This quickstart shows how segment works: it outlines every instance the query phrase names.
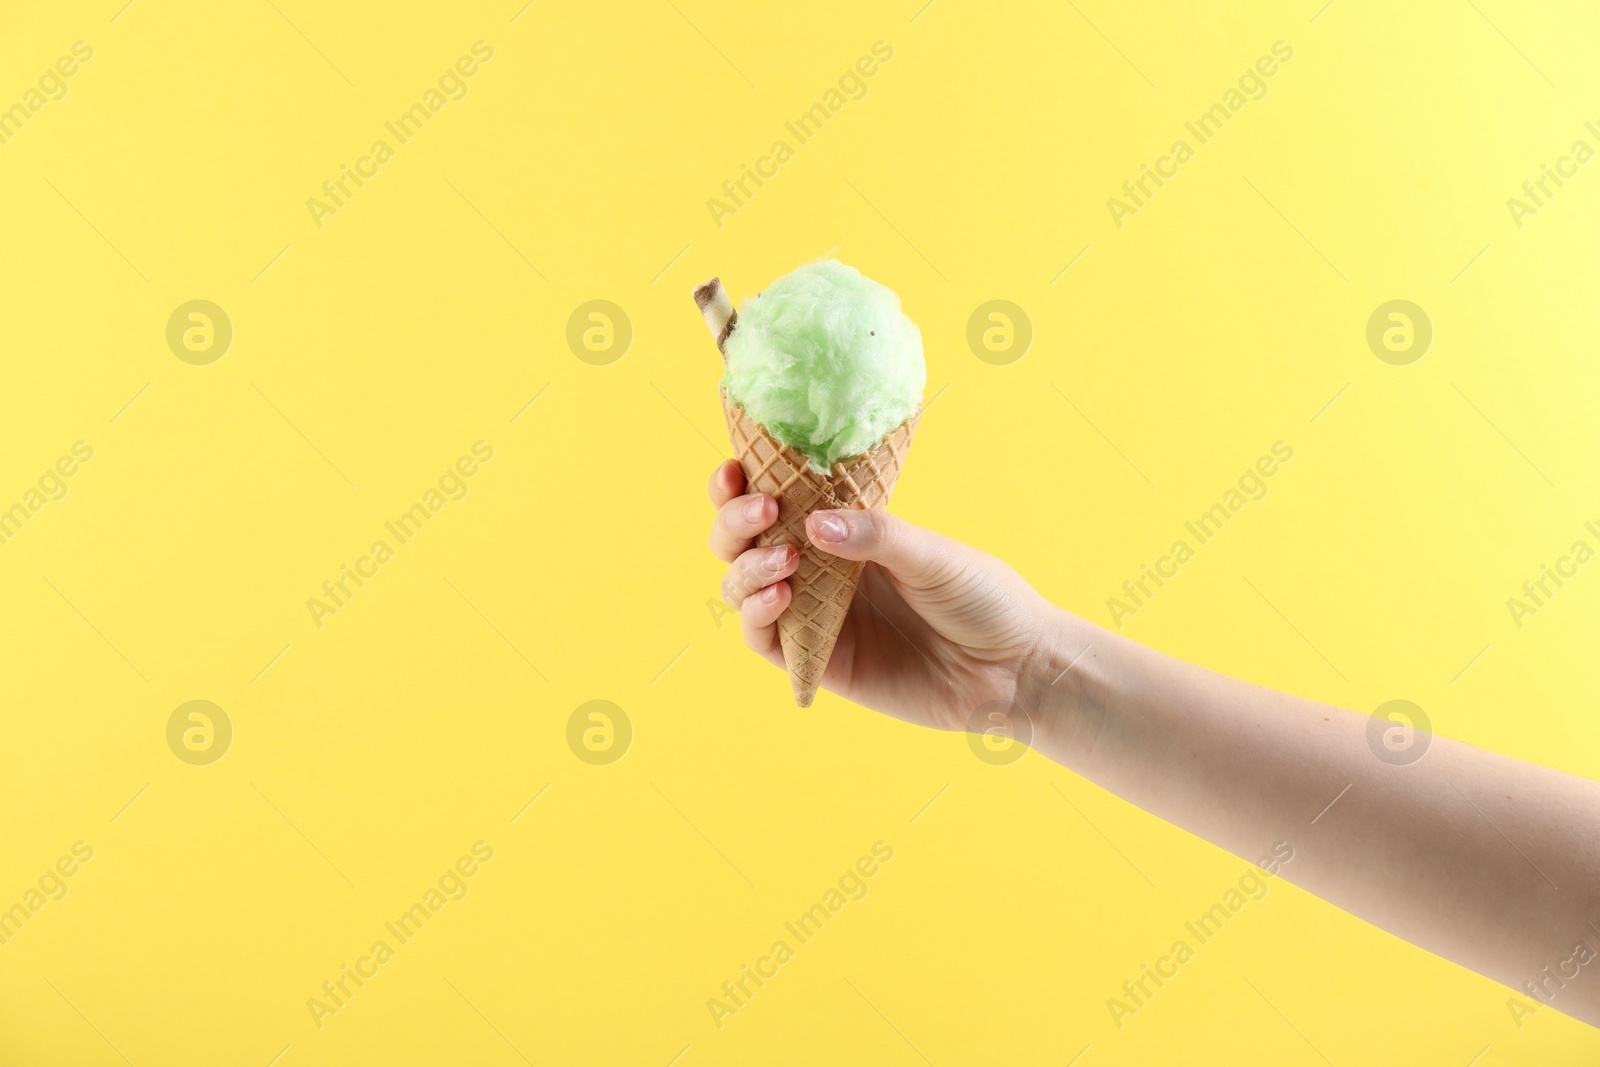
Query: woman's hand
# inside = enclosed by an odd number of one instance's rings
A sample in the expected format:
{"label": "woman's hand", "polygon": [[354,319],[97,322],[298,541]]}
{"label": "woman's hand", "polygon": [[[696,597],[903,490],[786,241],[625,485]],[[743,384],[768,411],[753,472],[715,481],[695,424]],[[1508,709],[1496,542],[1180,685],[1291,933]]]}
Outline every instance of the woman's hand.
{"label": "woman's hand", "polygon": [[[987,554],[905,522],[883,511],[845,510],[813,513],[806,524],[812,546],[843,559],[868,561],[823,679],[823,687],[848,699],[908,721],[944,729],[992,729],[1010,716],[1019,696],[1053,660],[1052,629],[1058,612],[1009,567]],[[795,546],[752,547],[755,537],[776,521],[778,505],[770,495],[746,494],[746,481],[738,461],[729,460],[714,472],[708,493],[718,510],[709,539],[713,553],[732,564],[721,586],[725,600],[740,612],[745,643],[780,668],[785,666],[775,624],[792,597],[787,579],[798,563]]]}

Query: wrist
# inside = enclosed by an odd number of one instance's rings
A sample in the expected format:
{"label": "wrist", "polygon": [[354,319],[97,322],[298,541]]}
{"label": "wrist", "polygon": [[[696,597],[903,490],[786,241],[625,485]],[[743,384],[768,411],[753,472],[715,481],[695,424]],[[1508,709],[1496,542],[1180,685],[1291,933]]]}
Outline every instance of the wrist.
{"label": "wrist", "polygon": [[1039,639],[1019,672],[1016,703],[1028,713],[1032,727],[1031,747],[1053,761],[1080,773],[1088,765],[1109,712],[1108,660],[1120,638],[1046,602],[1042,607]]}

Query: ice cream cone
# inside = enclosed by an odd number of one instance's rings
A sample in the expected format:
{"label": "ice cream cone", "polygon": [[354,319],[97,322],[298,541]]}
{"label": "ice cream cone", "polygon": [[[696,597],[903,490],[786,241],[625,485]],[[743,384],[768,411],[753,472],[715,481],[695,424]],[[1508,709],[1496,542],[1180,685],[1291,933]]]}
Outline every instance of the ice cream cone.
{"label": "ice cream cone", "polygon": [[[778,520],[757,538],[757,545],[793,544],[799,548],[798,566],[788,580],[793,595],[789,606],[777,620],[779,638],[797,706],[811,706],[858,587],[864,564],[824,553],[812,546],[805,530],[806,518],[815,510],[886,508],[912,440],[920,410],[867,453],[839,461],[826,475],[814,470],[805,456],[779,442],[724,394],[723,406],[735,455],[743,468],[749,491],[769,494],[778,501]],[[695,290],[695,298],[720,349],[738,321],[719,279],[713,279]]]}
{"label": "ice cream cone", "polygon": [[731,439],[750,491],[769,494],[778,501],[777,522],[757,537],[757,545],[793,544],[799,548],[798,565],[788,580],[792,594],[791,604],[777,619],[779,637],[797,706],[811,706],[857,589],[864,564],[828,554],[813,547],[805,531],[806,518],[815,510],[886,507],[912,440],[918,416],[911,417],[872,451],[840,462],[827,474],[816,473],[802,455],[778,442],[724,394],[723,405]]}

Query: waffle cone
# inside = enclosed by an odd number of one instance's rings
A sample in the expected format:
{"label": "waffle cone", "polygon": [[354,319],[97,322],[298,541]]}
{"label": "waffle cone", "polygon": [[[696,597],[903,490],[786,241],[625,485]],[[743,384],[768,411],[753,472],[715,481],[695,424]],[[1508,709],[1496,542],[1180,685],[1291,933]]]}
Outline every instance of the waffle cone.
{"label": "waffle cone", "polygon": [[798,567],[788,579],[792,593],[791,604],[777,620],[778,633],[797,706],[811,706],[857,588],[864,564],[824,553],[812,547],[805,530],[806,518],[815,510],[886,508],[912,440],[920,410],[890,434],[872,451],[838,462],[827,475],[815,473],[804,456],[777,441],[724,394],[723,405],[735,454],[744,471],[750,491],[769,494],[778,500],[777,522],[757,537],[757,545],[793,544],[799,548]]}

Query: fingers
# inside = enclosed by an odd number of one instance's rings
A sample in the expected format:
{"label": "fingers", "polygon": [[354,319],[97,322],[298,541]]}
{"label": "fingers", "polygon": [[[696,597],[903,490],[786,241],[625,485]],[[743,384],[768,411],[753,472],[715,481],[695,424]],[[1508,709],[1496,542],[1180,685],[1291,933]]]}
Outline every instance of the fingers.
{"label": "fingers", "polygon": [[730,459],[721,463],[713,473],[709,486],[709,495],[714,506],[720,508],[730,500],[744,492],[746,483],[742,468],[738,461]]}
{"label": "fingers", "polygon": [[741,628],[746,645],[767,659],[781,666],[783,662],[776,630],[776,620],[790,604],[792,593],[785,579],[798,565],[799,549],[789,544],[756,549],[750,547],[753,538],[777,521],[777,503],[772,497],[761,494],[745,494],[747,483],[739,462],[729,459],[714,471],[707,491],[718,511],[710,537],[711,550],[720,558],[732,564],[722,584],[723,599],[740,611]]}
{"label": "fingers", "polygon": [[778,581],[745,600],[740,615],[742,631],[747,647],[775,662],[781,662],[776,625],[776,620],[789,605],[791,598],[789,584],[785,581]]}
{"label": "fingers", "polygon": [[736,610],[740,610],[748,598],[792,573],[798,564],[799,551],[796,546],[784,544],[746,550],[735,561],[722,582],[722,593],[725,601]]}
{"label": "fingers", "polygon": [[713,553],[725,562],[732,562],[749,547],[754,537],[772,525],[777,516],[777,502],[771,497],[761,493],[733,497],[721,506],[714,521],[710,537],[710,546]]}
{"label": "fingers", "polygon": [[910,524],[882,510],[845,509],[836,511],[817,511],[808,516],[806,527],[809,539],[820,550],[849,560],[870,560],[878,563],[898,579],[917,585],[933,584],[948,576],[955,568],[952,550],[954,543],[941,536]]}

